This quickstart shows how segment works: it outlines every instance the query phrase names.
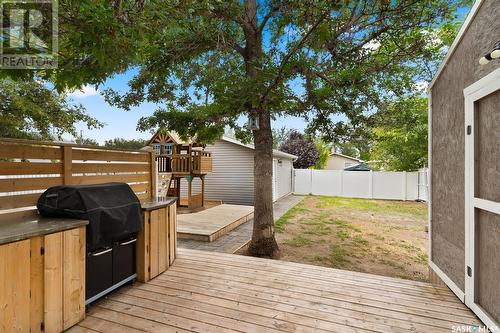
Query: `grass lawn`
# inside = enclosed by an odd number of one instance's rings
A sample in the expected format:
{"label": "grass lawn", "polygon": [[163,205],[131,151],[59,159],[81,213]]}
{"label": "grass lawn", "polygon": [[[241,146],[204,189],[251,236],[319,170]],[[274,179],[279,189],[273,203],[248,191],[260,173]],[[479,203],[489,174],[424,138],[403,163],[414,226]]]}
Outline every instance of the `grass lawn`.
{"label": "grass lawn", "polygon": [[358,199],[334,197],[308,196],[290,210],[276,222],[277,237],[281,252],[280,256],[281,260],[298,262],[416,280],[426,281],[428,273],[427,262],[427,207],[426,203]]}

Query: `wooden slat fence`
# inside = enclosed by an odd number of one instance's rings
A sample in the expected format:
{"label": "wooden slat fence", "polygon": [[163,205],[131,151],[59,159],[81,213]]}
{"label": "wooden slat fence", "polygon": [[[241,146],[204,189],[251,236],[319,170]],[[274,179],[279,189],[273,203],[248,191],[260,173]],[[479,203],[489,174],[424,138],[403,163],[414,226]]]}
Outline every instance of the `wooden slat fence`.
{"label": "wooden slat fence", "polygon": [[76,145],[72,144],[9,139],[0,138],[0,223],[12,221],[16,219],[36,216],[36,202],[43,191],[52,186],[62,185],[95,184],[110,182],[123,182],[128,183],[140,199],[152,197],[156,190],[156,177],[155,156],[153,152],[118,150],[112,150],[108,148]]}

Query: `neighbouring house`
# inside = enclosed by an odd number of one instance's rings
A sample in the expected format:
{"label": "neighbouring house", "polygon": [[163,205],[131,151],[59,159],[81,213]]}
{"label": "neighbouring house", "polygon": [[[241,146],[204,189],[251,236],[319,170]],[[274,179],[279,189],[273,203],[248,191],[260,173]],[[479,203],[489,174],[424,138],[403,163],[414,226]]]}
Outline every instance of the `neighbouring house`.
{"label": "neighbouring house", "polygon": [[349,156],[338,153],[332,153],[329,158],[326,165],[325,170],[345,170],[345,169],[361,163],[362,161],[359,159]]}
{"label": "neighbouring house", "polygon": [[429,142],[431,197],[429,218],[431,278],[436,281],[442,280],[490,329],[498,330],[500,320],[500,143],[500,50],[493,51],[500,38],[500,4],[498,0],[478,0],[474,5],[429,87],[430,101],[429,125],[430,129]]}
{"label": "neighbouring house", "polygon": [[[213,144],[207,145],[206,150],[212,153],[213,167],[212,173],[206,176],[205,181],[205,188],[206,198],[212,200],[221,200],[225,203],[248,205],[253,205],[254,201],[254,146],[250,144],[245,144],[231,137],[224,136]],[[292,192],[293,176],[293,162],[297,157],[293,155],[276,150],[273,150],[273,200],[276,200]],[[195,192],[201,184],[195,180],[192,185]],[[186,185],[184,181],[181,185],[181,195],[186,192]]]}

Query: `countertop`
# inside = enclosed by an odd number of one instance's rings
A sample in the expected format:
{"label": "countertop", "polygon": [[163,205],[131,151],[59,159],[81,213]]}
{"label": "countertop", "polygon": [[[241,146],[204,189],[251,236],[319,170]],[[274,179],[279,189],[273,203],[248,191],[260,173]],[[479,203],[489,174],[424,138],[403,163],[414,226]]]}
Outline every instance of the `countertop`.
{"label": "countertop", "polygon": [[12,242],[28,239],[34,237],[58,232],[76,228],[87,225],[90,221],[86,220],[61,218],[49,218],[41,217],[37,219],[35,218],[23,221],[19,221],[14,223],[0,223],[0,245]]}
{"label": "countertop", "polygon": [[173,204],[177,201],[177,197],[158,197],[149,199],[143,200],[141,200],[141,206],[144,211],[150,211],[155,210],[169,206]]}
{"label": "countertop", "polygon": [[[88,220],[73,219],[65,218],[55,218],[39,217],[22,221],[18,221],[13,223],[0,223],[0,245],[17,241],[25,240],[30,238],[49,234],[85,226],[89,224]],[[177,201],[177,197],[160,197],[140,201],[143,211],[150,211],[166,207],[172,205]]]}

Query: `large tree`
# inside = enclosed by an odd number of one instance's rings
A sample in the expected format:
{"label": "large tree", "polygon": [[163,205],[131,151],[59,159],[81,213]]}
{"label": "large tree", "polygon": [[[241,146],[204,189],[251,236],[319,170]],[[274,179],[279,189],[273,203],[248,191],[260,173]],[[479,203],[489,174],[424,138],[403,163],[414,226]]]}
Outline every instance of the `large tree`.
{"label": "large tree", "polygon": [[297,156],[297,158],[293,164],[294,168],[299,169],[305,169],[309,168],[313,166],[318,162],[320,158],[320,154],[318,150],[314,141],[307,138],[302,134],[297,131],[292,131],[286,140],[280,144],[279,149],[281,151]]}
{"label": "large tree", "polygon": [[427,108],[427,98],[420,96],[415,96],[403,99],[390,104],[378,113],[375,126],[373,130],[373,146],[371,152],[371,158],[378,161],[380,166],[387,170],[404,171],[414,171],[427,165],[427,141],[428,137]]}
{"label": "large tree", "polygon": [[315,165],[314,164],[314,169],[323,169],[327,166],[332,150],[332,145],[323,141],[322,139],[316,139],[315,142],[316,149],[319,155],[319,158]]}
{"label": "large tree", "polygon": [[89,128],[100,128],[103,124],[98,121],[87,114],[85,109],[82,105],[71,103],[64,94],[59,94],[42,82],[32,80],[18,81],[14,81],[10,79],[2,79],[0,82],[0,137],[35,139],[44,140],[61,139],[63,134],[67,133],[77,137],[77,130],[75,126],[78,123],[83,123]]}
{"label": "large tree", "polygon": [[[278,115],[304,116],[309,120],[311,129],[337,136],[344,135],[366,119],[368,112],[373,112],[382,100],[404,95],[427,70],[432,71],[441,42],[434,32],[437,26],[443,26],[454,19],[455,8],[470,0],[355,0],[351,1],[319,0],[232,0],[226,1],[214,0],[130,1],[81,0],[76,2],[67,0],[60,3],[61,28],[61,48],[60,67],[53,79],[60,88],[85,83],[99,84],[110,75],[132,68],[136,74],[125,93],[108,91],[107,101],[126,110],[145,101],[163,105],[151,116],[140,120],[139,128],[143,130],[164,126],[185,136],[197,134],[199,140],[210,141],[221,135],[225,125],[233,126],[240,137],[250,134],[248,129],[237,126],[237,120],[242,115],[259,120],[250,133],[255,145],[255,208],[253,236],[249,248],[250,254],[269,256],[279,250],[274,235],[272,196],[272,142],[271,119]],[[348,126],[333,120],[334,114],[343,114],[349,119]]]}

